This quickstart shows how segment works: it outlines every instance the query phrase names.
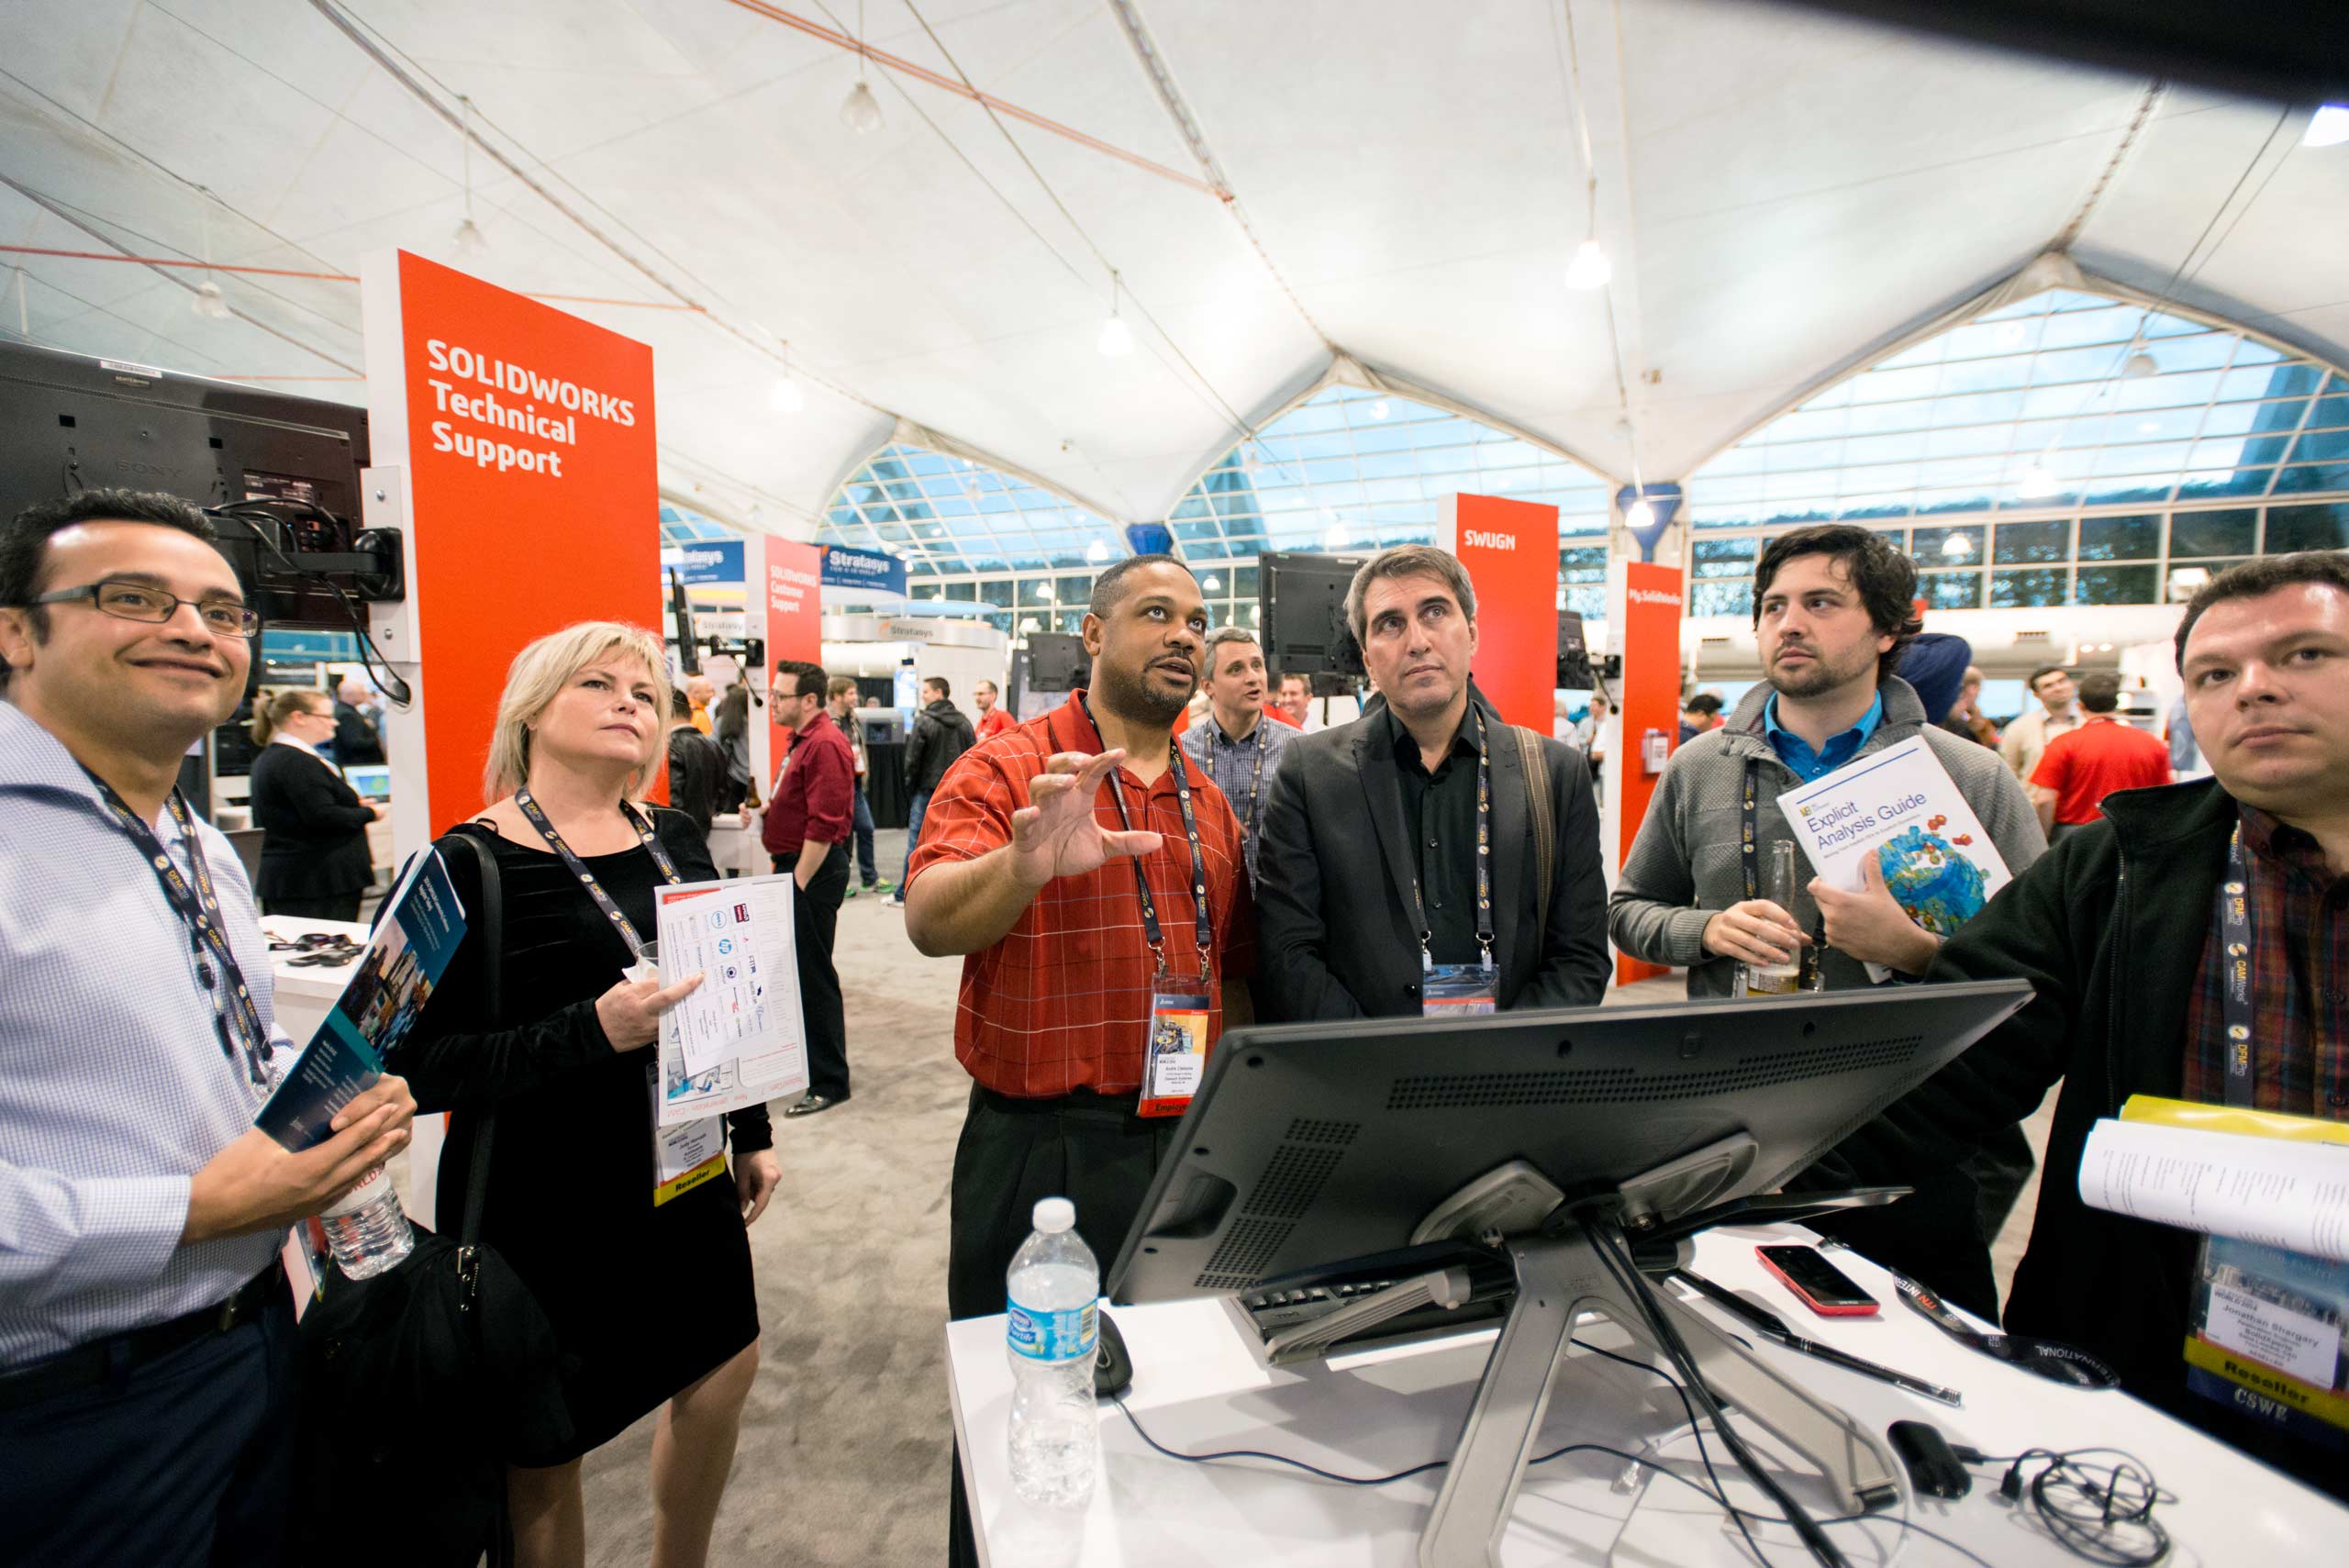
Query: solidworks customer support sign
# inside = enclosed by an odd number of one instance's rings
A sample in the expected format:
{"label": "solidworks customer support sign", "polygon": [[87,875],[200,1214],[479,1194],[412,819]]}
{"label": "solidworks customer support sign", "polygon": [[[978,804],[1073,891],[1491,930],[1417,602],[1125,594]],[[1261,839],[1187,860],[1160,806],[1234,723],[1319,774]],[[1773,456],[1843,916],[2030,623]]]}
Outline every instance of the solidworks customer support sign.
{"label": "solidworks customer support sign", "polygon": [[404,748],[401,724],[394,727],[395,840],[403,848],[478,809],[494,715],[513,656],[534,638],[580,620],[612,619],[657,629],[662,623],[651,349],[543,304],[403,251],[373,259],[363,272],[371,428],[376,465],[403,470],[415,554],[410,587],[414,636],[405,656],[418,671],[422,733]]}

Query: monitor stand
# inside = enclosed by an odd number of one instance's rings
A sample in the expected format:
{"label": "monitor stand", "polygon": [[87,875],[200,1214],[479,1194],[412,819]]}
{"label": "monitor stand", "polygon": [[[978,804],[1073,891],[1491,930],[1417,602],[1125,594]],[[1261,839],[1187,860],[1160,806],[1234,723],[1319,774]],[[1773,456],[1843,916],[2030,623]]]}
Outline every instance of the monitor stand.
{"label": "monitor stand", "polygon": [[[1553,1391],[1571,1370],[1567,1358],[1574,1327],[1587,1314],[1607,1317],[1651,1353],[1662,1353],[1642,1309],[1601,1260],[1594,1237],[1639,1247],[1641,1273],[1653,1275],[1689,1260],[1685,1239],[1656,1254],[1654,1234],[1625,1229],[1623,1220],[1647,1215],[1636,1181],[1599,1203],[1575,1205],[1564,1229],[1508,1235],[1501,1242],[1514,1268],[1518,1288],[1419,1542],[1419,1568],[1481,1568],[1498,1564],[1501,1542]],[[1678,1332],[1715,1398],[1771,1433],[1820,1469],[1841,1513],[1857,1513],[1884,1506],[1897,1496],[1893,1457],[1851,1417],[1786,1379],[1663,1288],[1653,1295]],[[1525,1184],[1520,1167],[1510,1200],[1524,1213]],[[1698,1227],[1672,1227],[1684,1237]]]}

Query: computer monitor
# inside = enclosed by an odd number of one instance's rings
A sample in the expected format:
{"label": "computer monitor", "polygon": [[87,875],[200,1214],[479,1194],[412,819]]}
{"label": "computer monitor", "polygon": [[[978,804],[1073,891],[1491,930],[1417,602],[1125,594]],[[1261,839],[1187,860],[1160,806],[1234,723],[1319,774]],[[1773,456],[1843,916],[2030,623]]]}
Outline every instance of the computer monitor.
{"label": "computer monitor", "polygon": [[388,800],[391,795],[391,768],[387,765],[357,765],[345,767],[342,771],[347,781],[355,792],[365,799],[380,801]]}
{"label": "computer monitor", "polygon": [[1567,1345],[1576,1318],[1599,1312],[1646,1340],[1688,1354],[1719,1396],[1819,1465],[1842,1512],[1867,1508],[1890,1495],[1895,1462],[1878,1438],[1769,1368],[1698,1314],[1642,1286],[1639,1276],[1681,1262],[1687,1235],[1720,1219],[1818,1213],[1817,1199],[1768,1195],[2028,1002],[2032,987],[2019,980],[1475,1017],[1457,1020],[1387,1018],[1236,1030],[1220,1042],[1108,1276],[1113,1304],[1229,1296],[1378,1255],[1397,1262],[1394,1284],[1344,1307],[1331,1329],[1466,1301],[1480,1288],[1460,1255],[1514,1272],[1514,1299],[1422,1543],[1422,1564],[1484,1563],[1498,1541],[1555,1379],[1572,1369]]}
{"label": "computer monitor", "polygon": [[1361,649],[1344,616],[1344,598],[1362,560],[1308,552],[1267,552],[1259,557],[1259,630],[1268,666],[1284,675],[1358,678],[1364,674]]}

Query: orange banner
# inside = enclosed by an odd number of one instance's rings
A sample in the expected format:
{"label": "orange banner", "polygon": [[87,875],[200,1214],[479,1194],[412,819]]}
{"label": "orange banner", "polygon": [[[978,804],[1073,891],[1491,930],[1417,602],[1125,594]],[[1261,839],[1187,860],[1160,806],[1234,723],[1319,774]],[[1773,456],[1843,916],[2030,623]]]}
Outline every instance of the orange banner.
{"label": "orange banner", "polygon": [[1478,645],[1471,668],[1476,684],[1507,722],[1548,735],[1553,728],[1557,639],[1558,510],[1555,506],[1461,493],[1446,499],[1437,541],[1460,559],[1475,591]]}
{"label": "orange banner", "polygon": [[[766,657],[770,675],[777,661],[788,659],[821,663],[820,600],[821,551],[817,545],[770,539],[763,541]],[[771,722],[770,756],[779,760],[786,754],[791,735]]]}
{"label": "orange banner", "polygon": [[410,253],[398,253],[395,269],[370,269],[367,279],[375,463],[405,468],[413,530],[415,651],[429,681],[423,690],[424,770],[402,766],[402,792],[425,784],[426,801],[402,804],[402,820],[435,832],[478,811],[492,723],[512,657],[534,638],[583,619],[615,619],[657,629],[662,624],[652,353],[650,346]]}
{"label": "orange banner", "polygon": [[[1677,743],[1680,668],[1679,641],[1684,594],[1681,570],[1676,566],[1631,561],[1625,563],[1625,602],[1614,617],[1621,629],[1614,642],[1622,664],[1621,689],[1617,695],[1622,739],[1609,786],[1620,790],[1620,839],[1616,850],[1616,864],[1628,857],[1659,779],[1664,756]],[[1617,979],[1620,984],[1669,973],[1668,968],[1619,955]],[[1647,771],[1652,757],[1656,772]]]}

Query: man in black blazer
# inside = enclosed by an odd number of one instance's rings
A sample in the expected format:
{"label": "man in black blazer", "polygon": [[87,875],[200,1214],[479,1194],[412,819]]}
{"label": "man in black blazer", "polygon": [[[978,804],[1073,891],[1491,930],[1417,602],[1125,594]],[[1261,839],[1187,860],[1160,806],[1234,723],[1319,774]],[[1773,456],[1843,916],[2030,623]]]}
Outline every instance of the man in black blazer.
{"label": "man in black blazer", "polygon": [[[1520,732],[1506,726],[1468,678],[1476,642],[1474,589],[1456,558],[1427,546],[1386,550],[1358,572],[1345,608],[1384,702],[1357,721],[1296,740],[1275,784],[1262,829],[1257,898],[1259,960],[1254,995],[1261,1017],[1286,1021],[1412,1015],[1443,994],[1473,996],[1481,975],[1499,1009],[1588,1006],[1598,1004],[1609,973],[1604,881],[1588,766],[1572,747],[1543,735],[1533,738],[1547,771],[1552,850],[1547,910],[1537,912],[1542,882]],[[1478,860],[1489,867],[1490,919],[1478,919]]]}

